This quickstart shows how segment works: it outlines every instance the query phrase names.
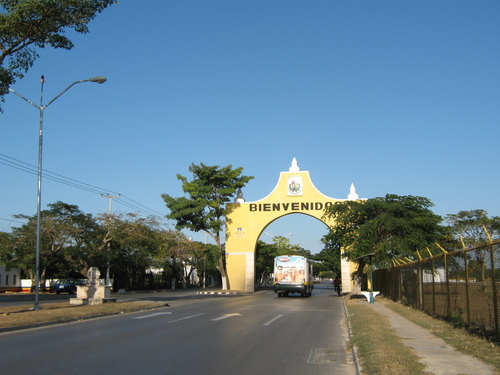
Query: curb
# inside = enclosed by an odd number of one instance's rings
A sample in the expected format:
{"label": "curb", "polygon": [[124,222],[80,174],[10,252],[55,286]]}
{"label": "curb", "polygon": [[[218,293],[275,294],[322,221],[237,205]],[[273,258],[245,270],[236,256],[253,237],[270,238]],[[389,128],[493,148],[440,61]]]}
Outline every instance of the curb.
{"label": "curb", "polygon": [[196,294],[201,295],[250,295],[264,293],[268,292],[268,290],[260,290],[252,292],[242,291],[217,290],[219,291],[197,291]]}
{"label": "curb", "polygon": [[[352,354],[356,370],[357,375],[361,375],[362,373],[362,368],[359,362],[359,361],[357,353],[358,350],[356,345],[352,345]],[[344,309],[344,311],[348,326],[348,330],[349,340],[352,340],[353,335],[352,334],[352,329],[350,321],[349,316],[348,310],[345,301],[344,296],[342,296],[342,302]]]}
{"label": "curb", "polygon": [[222,291],[199,291],[195,293],[199,295],[234,295],[243,294],[240,292]]}

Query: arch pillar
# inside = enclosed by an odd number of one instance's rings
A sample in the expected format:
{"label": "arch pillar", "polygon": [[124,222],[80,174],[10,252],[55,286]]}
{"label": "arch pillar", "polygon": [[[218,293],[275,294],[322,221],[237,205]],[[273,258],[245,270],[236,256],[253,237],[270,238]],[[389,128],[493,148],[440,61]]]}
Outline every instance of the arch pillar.
{"label": "arch pillar", "polygon": [[[228,213],[226,217],[226,264],[230,290],[246,291],[250,292],[254,291],[255,269],[255,250],[257,242],[265,228],[272,222],[281,217],[291,214],[299,213],[311,216],[321,221],[328,226],[332,224],[331,220],[323,217],[324,209],[338,201],[344,201],[357,198],[352,184],[348,199],[339,199],[331,198],[318,191],[312,182],[308,171],[300,171],[295,158],[287,172],[281,172],[277,185],[268,196],[258,201],[250,202],[245,202],[240,195],[234,203],[227,205]],[[341,258],[341,275],[344,292],[349,292],[353,289],[350,275],[354,270],[354,264]]]}

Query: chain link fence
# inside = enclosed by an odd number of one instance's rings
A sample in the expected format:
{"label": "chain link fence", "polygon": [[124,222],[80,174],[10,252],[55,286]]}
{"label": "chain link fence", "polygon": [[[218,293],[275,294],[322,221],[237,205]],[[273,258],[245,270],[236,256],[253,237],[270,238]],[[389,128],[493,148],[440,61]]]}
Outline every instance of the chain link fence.
{"label": "chain link fence", "polygon": [[471,330],[488,337],[495,341],[500,342],[499,312],[500,298],[499,294],[500,284],[500,241],[497,240],[474,248],[448,252],[438,245],[441,253],[435,256],[427,249],[429,258],[411,262],[408,258],[408,263],[397,265],[388,269],[381,269],[373,271],[373,290],[379,291],[385,296],[394,300],[424,311],[430,315],[448,320],[457,325],[466,327]]}

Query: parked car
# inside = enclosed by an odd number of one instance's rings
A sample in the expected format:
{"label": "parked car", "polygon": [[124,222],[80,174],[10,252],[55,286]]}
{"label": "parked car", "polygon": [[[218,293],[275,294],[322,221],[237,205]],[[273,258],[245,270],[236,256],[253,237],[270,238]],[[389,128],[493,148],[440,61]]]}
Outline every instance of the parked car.
{"label": "parked car", "polygon": [[78,279],[58,279],[54,284],[52,290],[56,292],[58,294],[62,292],[66,292],[70,294],[75,294],[77,290],[77,286],[80,285],[85,285],[85,283]]}

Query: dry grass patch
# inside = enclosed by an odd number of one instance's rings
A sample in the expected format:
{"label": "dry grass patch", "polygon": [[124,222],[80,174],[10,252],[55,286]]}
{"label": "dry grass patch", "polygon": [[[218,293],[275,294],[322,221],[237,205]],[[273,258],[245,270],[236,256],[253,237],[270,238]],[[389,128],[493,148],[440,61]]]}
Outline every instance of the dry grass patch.
{"label": "dry grass patch", "polygon": [[486,363],[495,367],[500,374],[500,347],[485,339],[469,333],[463,328],[458,328],[449,323],[442,320],[436,319],[421,311],[413,309],[403,305],[396,303],[389,299],[385,298],[381,298],[376,300],[384,305],[410,321],[428,330],[432,333],[441,338],[448,344],[461,352],[475,357]]}
{"label": "dry grass patch", "polygon": [[346,298],[346,303],[353,335],[351,343],[357,347],[357,352],[364,374],[371,375],[381,374],[386,375],[392,375],[409,374],[413,375],[422,374],[427,374],[424,371],[425,366],[417,360],[419,359],[411,348],[405,347],[402,343],[402,339],[396,335],[387,318],[377,313],[369,306],[359,300],[354,299],[350,300]]}
{"label": "dry grass patch", "polygon": [[12,306],[0,308],[0,329],[7,329],[16,327],[35,326],[50,323],[60,323],[86,319],[95,317],[125,313],[149,309],[164,307],[165,303],[146,301],[147,302],[138,301],[136,302],[130,302],[108,303],[93,306],[85,305],[72,305],[64,303],[47,304],[43,304],[41,310],[34,311],[30,310],[33,306]]}

